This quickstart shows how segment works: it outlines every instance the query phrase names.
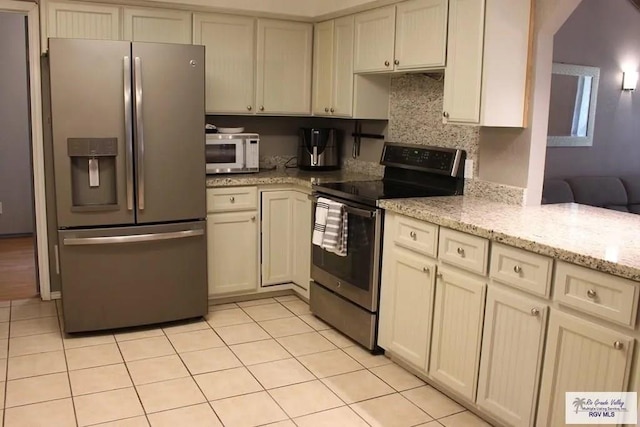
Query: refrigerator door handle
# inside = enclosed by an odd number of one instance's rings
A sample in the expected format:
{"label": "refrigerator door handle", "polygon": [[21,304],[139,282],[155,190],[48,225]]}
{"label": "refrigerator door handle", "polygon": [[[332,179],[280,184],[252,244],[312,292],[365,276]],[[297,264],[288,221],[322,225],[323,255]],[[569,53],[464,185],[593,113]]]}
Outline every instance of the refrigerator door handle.
{"label": "refrigerator door handle", "polygon": [[167,240],[179,239],[204,235],[204,229],[194,229],[174,232],[146,234],[119,236],[90,237],[86,238],[63,238],[63,245],[68,246],[95,245],[112,244],[118,244]]}
{"label": "refrigerator door handle", "polygon": [[145,190],[144,167],[144,136],[143,113],[143,96],[142,81],[141,58],[136,56],[134,60],[135,94],[135,110],[136,124],[137,146],[138,153],[137,164],[138,203],[138,210],[145,210]]}
{"label": "refrigerator door handle", "polygon": [[133,110],[131,97],[132,93],[131,66],[130,56],[125,56],[123,61],[124,79],[124,106],[126,157],[126,182],[127,208],[130,212],[134,208],[133,179],[133,131],[132,116]]}

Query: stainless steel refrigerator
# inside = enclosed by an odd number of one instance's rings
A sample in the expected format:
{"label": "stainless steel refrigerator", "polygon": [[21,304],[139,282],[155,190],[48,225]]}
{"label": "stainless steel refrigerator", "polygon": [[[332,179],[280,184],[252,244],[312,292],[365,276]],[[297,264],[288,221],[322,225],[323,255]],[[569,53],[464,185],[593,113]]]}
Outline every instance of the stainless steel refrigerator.
{"label": "stainless steel refrigerator", "polygon": [[49,44],[47,93],[44,99],[50,101],[50,147],[55,185],[55,204],[62,301],[66,332],[75,332],[133,326],[201,316],[207,312],[205,163],[204,150],[204,46],[63,39],[50,39]]}

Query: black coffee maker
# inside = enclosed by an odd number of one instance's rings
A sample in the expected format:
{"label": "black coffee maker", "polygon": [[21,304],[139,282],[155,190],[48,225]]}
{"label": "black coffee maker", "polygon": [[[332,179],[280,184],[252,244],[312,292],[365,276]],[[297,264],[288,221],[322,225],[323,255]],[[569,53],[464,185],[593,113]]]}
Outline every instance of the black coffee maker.
{"label": "black coffee maker", "polygon": [[298,168],[306,170],[335,170],[340,168],[340,144],[342,135],[339,130],[332,128],[301,128],[299,132],[298,159]]}

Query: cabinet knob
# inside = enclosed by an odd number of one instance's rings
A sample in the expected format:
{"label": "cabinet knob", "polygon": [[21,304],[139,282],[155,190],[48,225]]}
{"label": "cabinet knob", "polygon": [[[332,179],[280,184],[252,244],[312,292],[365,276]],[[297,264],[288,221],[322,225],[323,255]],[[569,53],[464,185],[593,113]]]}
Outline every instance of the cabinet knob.
{"label": "cabinet knob", "polygon": [[618,350],[622,350],[624,348],[624,344],[620,341],[615,341],[613,344],[614,349]]}
{"label": "cabinet knob", "polygon": [[230,202],[233,203],[235,203],[235,197],[233,196],[230,197]]}
{"label": "cabinet knob", "polygon": [[534,308],[531,309],[530,312],[532,316],[538,316],[540,313],[539,309],[534,307]]}
{"label": "cabinet knob", "polygon": [[337,283],[337,287],[340,288],[342,283],[339,281]]}
{"label": "cabinet knob", "polygon": [[449,113],[445,111],[444,113],[443,111],[443,117],[445,118],[449,118]]}
{"label": "cabinet knob", "polygon": [[256,220],[256,216],[252,216],[251,219],[252,222],[255,222]]}
{"label": "cabinet knob", "polygon": [[430,270],[429,267],[423,267],[423,272],[428,273],[429,273]]}
{"label": "cabinet knob", "polygon": [[589,289],[588,291],[587,289],[587,294],[588,298],[593,299],[595,299],[597,296],[597,292],[595,290],[591,289]]}
{"label": "cabinet knob", "polygon": [[457,253],[461,256],[463,257],[465,256],[465,252],[463,248],[462,247],[458,247],[457,249]]}
{"label": "cabinet knob", "polygon": [[437,272],[436,277],[441,279],[443,278],[443,274],[442,273],[438,273]]}
{"label": "cabinet knob", "polygon": [[516,264],[513,268],[513,270],[516,274],[520,274],[522,271],[522,270],[521,266],[517,265]]}
{"label": "cabinet knob", "polygon": [[395,59],[394,62],[395,65],[399,65],[399,63],[400,63],[398,59]]}
{"label": "cabinet knob", "polygon": [[329,112],[329,108],[327,107],[325,107],[324,111],[327,112]]}
{"label": "cabinet knob", "polygon": [[330,108],[330,112],[333,113],[335,112],[335,109],[334,108]]}
{"label": "cabinet knob", "polygon": [[247,110],[250,111],[252,110],[252,106],[251,105],[247,105]]}
{"label": "cabinet knob", "polygon": [[259,108],[260,111],[264,111],[264,106],[261,105]]}
{"label": "cabinet knob", "polygon": [[415,231],[411,231],[410,233],[410,237],[415,241],[417,239],[417,235]]}
{"label": "cabinet knob", "polygon": [[384,64],[387,68],[390,64],[390,62],[389,61],[385,61]]}

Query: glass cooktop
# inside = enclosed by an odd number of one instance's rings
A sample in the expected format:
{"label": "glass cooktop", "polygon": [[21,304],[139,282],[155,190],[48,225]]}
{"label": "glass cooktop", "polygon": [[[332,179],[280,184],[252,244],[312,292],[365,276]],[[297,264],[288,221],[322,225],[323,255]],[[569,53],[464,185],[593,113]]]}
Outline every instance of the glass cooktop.
{"label": "glass cooktop", "polygon": [[337,197],[353,200],[364,204],[375,205],[377,200],[395,198],[425,197],[444,196],[452,194],[448,190],[430,187],[421,186],[386,180],[374,180],[370,181],[357,181],[326,183],[314,186],[314,190],[319,193],[323,193]]}

